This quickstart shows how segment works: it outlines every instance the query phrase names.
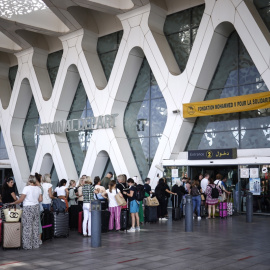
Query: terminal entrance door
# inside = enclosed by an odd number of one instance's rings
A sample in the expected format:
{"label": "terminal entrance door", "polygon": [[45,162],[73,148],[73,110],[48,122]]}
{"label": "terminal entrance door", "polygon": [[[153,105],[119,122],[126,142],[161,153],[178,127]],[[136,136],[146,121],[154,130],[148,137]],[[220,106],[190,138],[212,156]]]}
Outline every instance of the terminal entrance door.
{"label": "terminal entrance door", "polygon": [[235,166],[202,166],[190,167],[189,166],[190,170],[189,176],[190,174],[191,179],[198,179],[200,173],[204,176],[205,173],[207,173],[211,176],[209,177],[215,179],[216,181],[216,175],[220,173],[223,177],[227,177],[227,185],[229,189],[233,189],[236,185],[238,181],[238,167],[237,165]]}
{"label": "terminal entrance door", "polygon": [[217,174],[221,174],[223,179],[225,176],[227,179],[226,183],[227,187],[227,190],[231,192],[233,198],[233,202],[235,210],[238,212],[242,211],[241,210],[241,195],[238,191],[238,166],[236,165],[233,165],[229,166],[194,166],[189,167],[189,174],[192,180],[193,179],[198,179],[200,174],[205,175],[205,173],[208,173],[212,179],[216,180],[216,176]]}

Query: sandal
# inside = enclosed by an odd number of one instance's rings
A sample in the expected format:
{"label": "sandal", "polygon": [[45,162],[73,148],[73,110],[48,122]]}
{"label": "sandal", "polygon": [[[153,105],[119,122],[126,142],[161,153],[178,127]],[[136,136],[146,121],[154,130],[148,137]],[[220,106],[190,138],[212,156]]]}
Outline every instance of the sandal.
{"label": "sandal", "polygon": [[211,219],[211,217],[206,217],[206,219]]}

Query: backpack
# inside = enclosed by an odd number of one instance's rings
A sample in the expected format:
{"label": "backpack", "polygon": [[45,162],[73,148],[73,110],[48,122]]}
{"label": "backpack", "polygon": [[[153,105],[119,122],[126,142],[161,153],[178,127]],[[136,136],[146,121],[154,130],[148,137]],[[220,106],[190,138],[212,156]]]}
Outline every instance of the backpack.
{"label": "backpack", "polygon": [[137,191],[136,192],[136,198],[138,201],[142,201],[144,199],[145,195],[144,186],[140,184],[136,186]]}
{"label": "backpack", "polygon": [[215,199],[219,198],[219,191],[217,187],[217,185],[215,185],[214,189],[213,187],[209,185],[211,188],[212,189],[211,194],[212,199]]}
{"label": "backpack", "polygon": [[53,212],[62,213],[64,213],[66,209],[66,205],[65,201],[61,200],[63,199],[55,198],[57,199],[53,199],[53,203],[52,208],[53,206]]}
{"label": "backpack", "polygon": [[197,187],[192,187],[191,190],[191,195],[195,197],[196,196],[200,195],[200,193]]}
{"label": "backpack", "polygon": [[69,203],[70,200],[70,196],[69,198],[70,192],[70,190],[73,188],[68,188],[69,195],[68,196],[67,200]]}
{"label": "backpack", "polygon": [[156,199],[160,199],[159,200],[163,198],[163,194],[160,187],[158,185],[155,189],[155,196],[158,198]]}

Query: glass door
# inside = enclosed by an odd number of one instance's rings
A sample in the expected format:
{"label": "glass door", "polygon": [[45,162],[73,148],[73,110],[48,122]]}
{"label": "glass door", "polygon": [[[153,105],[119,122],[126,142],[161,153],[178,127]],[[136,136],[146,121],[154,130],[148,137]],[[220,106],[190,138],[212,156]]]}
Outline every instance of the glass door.
{"label": "glass door", "polygon": [[253,212],[258,214],[262,213],[266,214],[270,214],[270,164],[264,164],[262,165],[239,165],[239,171],[241,179],[240,192],[240,208],[242,212],[246,212],[246,196],[248,192],[253,192]]}

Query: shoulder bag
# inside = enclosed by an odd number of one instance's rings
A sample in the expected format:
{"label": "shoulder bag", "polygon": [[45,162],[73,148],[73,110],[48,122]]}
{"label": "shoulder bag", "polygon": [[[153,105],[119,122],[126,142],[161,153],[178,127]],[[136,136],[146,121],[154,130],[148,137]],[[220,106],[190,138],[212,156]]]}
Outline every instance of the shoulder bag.
{"label": "shoulder bag", "polygon": [[120,192],[119,194],[116,187],[116,192],[115,199],[119,207],[120,206],[125,206],[127,203],[123,196],[120,195]]}
{"label": "shoulder bag", "polygon": [[153,197],[153,198],[149,196],[149,197],[146,198],[146,206],[159,206],[159,202],[157,198],[158,197]]}

